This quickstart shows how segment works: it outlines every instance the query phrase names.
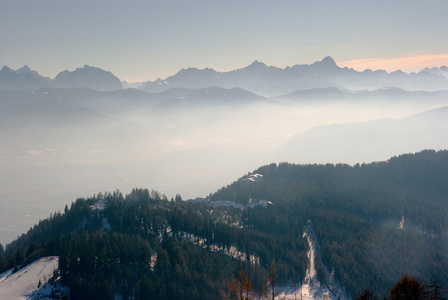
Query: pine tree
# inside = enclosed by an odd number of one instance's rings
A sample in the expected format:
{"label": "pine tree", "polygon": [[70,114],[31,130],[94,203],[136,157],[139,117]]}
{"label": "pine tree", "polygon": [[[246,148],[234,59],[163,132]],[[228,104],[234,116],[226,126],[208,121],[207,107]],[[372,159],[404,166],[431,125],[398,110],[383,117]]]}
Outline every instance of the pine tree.
{"label": "pine tree", "polygon": [[377,298],[374,294],[372,290],[368,289],[366,289],[355,299],[358,300],[376,300]]}

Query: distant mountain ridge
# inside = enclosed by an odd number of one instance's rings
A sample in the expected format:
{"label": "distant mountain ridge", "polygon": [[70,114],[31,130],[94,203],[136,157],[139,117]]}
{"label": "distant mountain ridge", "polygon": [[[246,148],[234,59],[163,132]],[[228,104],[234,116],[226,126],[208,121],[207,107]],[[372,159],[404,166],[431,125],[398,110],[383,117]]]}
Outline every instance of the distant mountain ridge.
{"label": "distant mountain ridge", "polygon": [[183,69],[174,75],[163,80],[149,81],[138,88],[148,92],[158,92],[171,88],[203,88],[213,86],[225,88],[231,88],[238,87],[263,96],[273,96],[290,93],[297,90],[319,88],[337,87],[343,89],[353,90],[366,89],[377,89],[390,86],[408,90],[426,90],[431,91],[448,89],[448,78],[443,74],[448,74],[445,67],[429,69],[425,69],[417,73],[406,73],[399,71],[389,73],[383,70],[372,71],[368,69],[362,72],[347,68],[340,68],[332,58],[328,56],[321,60],[309,65],[296,65],[282,69],[274,66],[268,66],[261,62],[257,61],[246,67],[227,72],[219,72],[209,68],[201,69],[193,68]]}
{"label": "distant mountain ridge", "polygon": [[95,90],[106,91],[120,90],[122,87],[121,81],[114,75],[110,72],[105,71],[99,68],[86,65],[82,68],[78,68],[74,71],[71,72],[66,70],[60,73],[55,77],[54,82],[55,86],[59,88],[90,88]]}
{"label": "distant mountain ridge", "polygon": [[[335,87],[328,87],[324,88],[318,88],[297,90],[289,94],[272,97],[272,99],[283,102],[298,103],[310,103],[318,101],[356,101],[366,103],[370,101],[382,102],[394,102],[405,101],[409,103],[417,103],[423,99],[427,102],[439,99],[444,99],[447,95],[447,91],[409,91],[395,87],[387,87],[371,90],[361,90],[353,91],[342,89]],[[440,105],[444,105],[444,102],[440,102]]]}
{"label": "distant mountain ridge", "polygon": [[66,70],[61,72],[53,79],[41,76],[37,71],[31,70],[27,65],[17,70],[13,70],[5,66],[0,70],[0,91],[34,91],[45,88],[88,88],[101,91],[111,91],[123,89],[121,82],[117,77],[110,72],[102,70],[102,69],[86,65],[82,68],[78,68],[73,71]]}
{"label": "distant mountain ridge", "polygon": [[0,91],[30,91],[37,90],[41,88],[50,86],[51,82],[50,78],[39,75],[36,71],[32,71],[27,65],[17,70],[13,70],[5,66],[0,70]]}
{"label": "distant mountain ridge", "polygon": [[241,88],[234,88],[230,89],[215,87],[209,87],[211,88],[188,89],[174,88],[160,93],[159,95],[164,101],[160,103],[159,107],[163,108],[174,107],[180,108],[205,107],[212,105],[229,106],[233,106],[241,104],[270,103],[274,103],[274,102],[266,98],[257,95]]}
{"label": "distant mountain ridge", "polygon": [[[401,153],[421,151],[426,148],[433,149],[448,149],[448,133],[446,129],[448,117],[448,107],[444,106],[400,119],[378,119],[365,122],[338,124],[315,127],[305,132],[293,136],[280,150],[277,154],[280,161],[301,162],[305,159],[309,161],[321,161],[325,158],[331,161],[342,161],[346,163],[355,163],[359,161],[374,161],[379,152],[385,159],[395,153]],[[343,161],[343,154],[351,159],[350,161]]]}
{"label": "distant mountain ridge", "polygon": [[[361,72],[346,67],[342,68],[337,65],[333,58],[329,56],[313,63],[281,68],[270,66],[256,60],[248,66],[228,72],[220,72],[210,68],[199,69],[195,68],[182,69],[175,74],[164,79],[144,82],[134,85],[125,82],[123,86],[136,88],[149,93],[158,93],[173,88],[179,88],[198,89],[216,87],[231,89],[237,87],[262,96],[273,96],[289,94],[297,90],[336,87],[341,89],[354,90],[366,89],[371,90],[386,87],[395,87],[406,90],[421,90],[432,91],[448,89],[448,68],[444,66],[437,68],[426,68],[417,73],[406,73],[398,70],[390,73],[383,70],[374,71],[367,69]],[[40,75],[26,66],[14,71],[5,66],[0,71],[0,90],[5,91],[33,91],[42,88],[88,88],[106,91],[122,89],[123,85],[117,77],[111,73],[98,68],[86,65],[73,71],[64,71],[60,73],[53,79]]]}

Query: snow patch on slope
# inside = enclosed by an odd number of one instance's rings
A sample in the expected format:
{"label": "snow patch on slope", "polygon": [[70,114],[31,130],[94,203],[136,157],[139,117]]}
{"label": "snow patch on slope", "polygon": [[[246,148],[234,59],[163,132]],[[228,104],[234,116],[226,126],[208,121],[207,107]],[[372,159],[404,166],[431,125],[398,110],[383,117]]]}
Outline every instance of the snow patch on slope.
{"label": "snow patch on slope", "polygon": [[64,288],[58,287],[57,281],[51,285],[54,270],[58,269],[59,258],[56,256],[47,257],[41,258],[14,273],[12,269],[0,274],[0,298],[7,300],[38,299],[50,299],[50,296],[53,290],[57,291],[58,290],[68,294],[68,288]]}
{"label": "snow patch on slope", "polygon": [[320,247],[318,240],[311,222],[309,221],[304,230],[303,238],[306,238],[309,246],[309,250],[307,254],[309,262],[306,272],[306,276],[302,284],[298,290],[291,288],[285,288],[279,296],[279,299],[291,299],[314,300],[316,299],[321,300],[335,300],[348,299],[345,293],[339,286],[334,277],[333,272],[328,276],[326,284],[319,282],[316,270],[315,265],[320,253]]}

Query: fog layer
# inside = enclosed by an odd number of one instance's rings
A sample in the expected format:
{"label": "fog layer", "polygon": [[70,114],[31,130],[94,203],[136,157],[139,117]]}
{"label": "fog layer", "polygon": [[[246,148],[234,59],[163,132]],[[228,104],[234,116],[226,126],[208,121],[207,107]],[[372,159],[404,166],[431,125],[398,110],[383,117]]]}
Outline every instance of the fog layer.
{"label": "fog layer", "polygon": [[448,123],[447,109],[448,99],[446,92],[408,92],[397,89],[383,89],[371,91],[345,91],[338,89],[312,89],[286,95],[266,98],[241,89],[208,88],[198,89],[185,89],[174,88],[156,94],[130,89],[111,92],[101,92],[88,89],[43,89],[31,92],[27,91],[0,92],[0,243],[6,243],[52,212],[62,210],[78,197],[119,189],[125,194],[135,187],[155,189],[171,198],[179,194],[185,199],[208,195],[262,165],[274,162],[311,163],[365,163],[387,159],[394,155],[431,148],[436,150],[448,148],[448,138],[446,130]]}

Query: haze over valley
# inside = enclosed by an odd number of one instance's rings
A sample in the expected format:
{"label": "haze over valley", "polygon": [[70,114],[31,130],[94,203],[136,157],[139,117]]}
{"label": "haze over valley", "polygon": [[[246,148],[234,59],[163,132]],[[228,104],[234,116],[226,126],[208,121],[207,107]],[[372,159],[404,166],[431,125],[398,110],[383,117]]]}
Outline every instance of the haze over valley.
{"label": "haze over valley", "polygon": [[[447,123],[448,77],[446,67],[425,69],[417,73],[370,71],[359,72],[352,69],[338,67],[330,56],[314,63],[283,68],[269,67],[260,62],[229,72],[219,72],[212,69],[185,69],[165,79],[140,84],[135,88],[122,88],[127,85],[108,71],[89,66],[62,72],[53,79],[40,76],[38,72],[25,67],[14,71],[5,66],[0,72],[0,136],[1,200],[1,243],[7,243],[45,216],[60,209],[77,197],[118,189],[126,192],[135,187],[146,187],[160,191],[170,198],[180,193],[184,199],[206,196],[260,166],[274,162],[309,163],[366,163],[385,160],[395,155],[420,151],[424,149],[448,149]],[[404,89],[415,85],[416,90]]]}

